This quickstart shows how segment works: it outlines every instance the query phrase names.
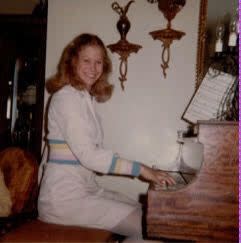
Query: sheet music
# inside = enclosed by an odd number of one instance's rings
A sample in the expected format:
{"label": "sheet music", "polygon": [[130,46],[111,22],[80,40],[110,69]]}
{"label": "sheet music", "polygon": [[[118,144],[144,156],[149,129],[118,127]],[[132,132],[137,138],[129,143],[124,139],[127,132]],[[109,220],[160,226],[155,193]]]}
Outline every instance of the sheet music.
{"label": "sheet music", "polygon": [[[224,98],[229,89],[233,84],[236,78],[230,74],[218,71],[214,69],[210,68],[198,89],[192,98],[189,104],[182,117],[185,120],[194,124],[196,124],[198,120],[208,120],[217,118],[217,114]],[[217,74],[219,75],[214,75]]]}

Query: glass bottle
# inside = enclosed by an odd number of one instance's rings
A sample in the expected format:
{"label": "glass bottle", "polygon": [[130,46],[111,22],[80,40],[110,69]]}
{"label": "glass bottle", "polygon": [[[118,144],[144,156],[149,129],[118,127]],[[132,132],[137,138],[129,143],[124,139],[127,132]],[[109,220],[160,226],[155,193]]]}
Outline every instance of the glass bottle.
{"label": "glass bottle", "polygon": [[175,166],[175,171],[180,171],[182,167],[183,167],[185,163],[183,157],[183,151],[184,139],[185,131],[183,130],[178,130],[177,133],[177,141],[176,141],[178,144],[178,152],[174,162]]}

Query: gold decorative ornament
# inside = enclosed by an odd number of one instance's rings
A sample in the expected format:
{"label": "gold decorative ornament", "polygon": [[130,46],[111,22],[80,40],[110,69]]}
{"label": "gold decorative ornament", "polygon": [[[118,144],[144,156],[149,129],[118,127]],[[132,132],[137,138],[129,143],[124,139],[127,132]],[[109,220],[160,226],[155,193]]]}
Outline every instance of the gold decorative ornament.
{"label": "gold decorative ornament", "polygon": [[153,31],[149,33],[153,38],[154,40],[159,39],[162,43],[163,48],[162,53],[162,57],[161,55],[162,60],[161,69],[162,67],[164,77],[166,78],[166,69],[170,66],[168,66],[170,58],[170,45],[172,44],[173,40],[180,40],[185,34],[186,33],[176,30],[172,29],[171,25],[171,21],[175,18],[176,14],[183,8],[186,2],[186,0],[146,0],[150,3],[154,3],[158,2],[158,9],[162,12],[164,16],[167,20],[168,21],[167,26],[165,29]]}
{"label": "gold decorative ornament", "polygon": [[132,0],[131,2],[130,0],[126,6],[122,8],[117,2],[113,2],[112,5],[112,9],[117,12],[120,16],[120,18],[117,23],[116,25],[119,32],[121,38],[117,43],[108,45],[107,47],[111,50],[112,53],[116,52],[120,57],[120,64],[119,69],[120,75],[119,79],[121,83],[121,87],[123,91],[124,89],[124,83],[127,79],[126,78],[128,67],[127,58],[128,60],[129,55],[133,52],[137,53],[140,48],[142,48],[142,46],[128,42],[126,39],[126,36],[131,26],[130,22],[126,15],[127,11],[128,11],[129,7],[134,1]]}

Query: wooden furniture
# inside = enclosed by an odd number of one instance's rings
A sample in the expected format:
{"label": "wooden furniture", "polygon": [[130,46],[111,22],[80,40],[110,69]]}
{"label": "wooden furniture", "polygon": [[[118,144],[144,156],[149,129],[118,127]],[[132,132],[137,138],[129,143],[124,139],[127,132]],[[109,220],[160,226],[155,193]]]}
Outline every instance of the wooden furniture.
{"label": "wooden furniture", "polygon": [[80,243],[81,242],[85,243],[90,242],[96,242],[101,243],[107,242],[112,243],[117,242],[114,234],[105,230],[88,228],[75,226],[68,226],[52,224],[45,223],[38,220],[31,220],[22,224],[3,236],[2,235],[1,242],[4,243],[11,243],[15,242],[22,243],[45,242],[43,243],[50,242],[58,242],[65,243],[63,242],[69,243],[76,242]]}
{"label": "wooden furniture", "polygon": [[204,158],[200,170],[189,184],[176,190],[171,190],[167,188],[164,190],[155,190],[154,185],[150,185],[148,192],[148,200],[146,220],[147,222],[147,233],[148,237],[167,238],[185,240],[190,240],[198,242],[238,242],[238,169],[238,122],[199,122],[198,140],[204,145]]}
{"label": "wooden furniture", "polygon": [[[33,153],[39,162],[41,156],[42,134],[43,113],[44,101],[45,69],[47,19],[44,17],[38,17],[31,15],[4,15],[0,14],[0,50],[1,54],[0,59],[0,149],[15,145],[27,149]],[[33,87],[32,92],[36,89],[35,104],[30,104],[24,103],[22,98],[25,93],[26,100],[26,91]],[[10,116],[6,117],[7,109],[7,105],[10,98]],[[15,134],[15,141],[13,141],[13,134]],[[18,120],[18,127],[15,126]]]}
{"label": "wooden furniture", "polygon": [[0,217],[0,242],[8,243],[17,242],[21,243],[26,242],[65,242],[69,243],[74,242],[116,242],[121,236],[105,230],[84,227],[49,224],[41,221],[37,219],[37,211],[36,207],[38,187],[37,183],[38,165],[36,158],[28,151],[15,147],[11,147],[0,152],[0,168],[3,173],[6,185],[10,192],[13,204],[12,209],[12,214],[8,217]]}

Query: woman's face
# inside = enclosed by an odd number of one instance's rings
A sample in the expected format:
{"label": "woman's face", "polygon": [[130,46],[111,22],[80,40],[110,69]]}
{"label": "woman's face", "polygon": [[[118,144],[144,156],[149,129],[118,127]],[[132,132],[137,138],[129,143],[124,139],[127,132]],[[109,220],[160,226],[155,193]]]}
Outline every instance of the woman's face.
{"label": "woman's face", "polygon": [[77,74],[82,81],[86,84],[88,90],[90,90],[92,85],[97,81],[102,74],[103,72],[103,52],[101,48],[95,45],[91,45],[84,47],[79,53],[79,57],[77,67]]}

